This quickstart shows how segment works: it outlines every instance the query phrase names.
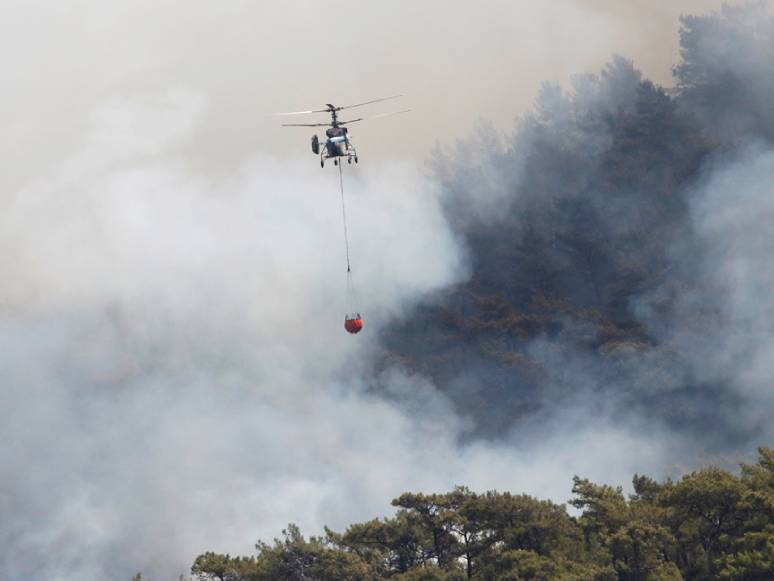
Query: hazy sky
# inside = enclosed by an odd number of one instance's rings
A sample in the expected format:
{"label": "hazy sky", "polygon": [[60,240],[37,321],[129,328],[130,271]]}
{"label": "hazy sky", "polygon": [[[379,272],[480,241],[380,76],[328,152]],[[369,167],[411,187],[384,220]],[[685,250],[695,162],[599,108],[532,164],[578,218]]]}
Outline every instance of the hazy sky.
{"label": "hazy sky", "polygon": [[436,139],[445,142],[468,130],[478,118],[487,118],[506,128],[530,106],[542,81],[567,82],[573,74],[598,71],[614,51],[633,59],[649,78],[668,85],[678,52],[678,15],[719,8],[720,0],[630,1],[610,0],[494,0],[483,3],[441,0],[374,2],[288,0],[284,2],[135,0],[127,3],[90,0],[51,2],[8,0],[0,27],[0,68],[4,89],[0,109],[2,171],[0,186],[17,186],[48,162],[79,144],[93,109],[104,102],[181,89],[204,95],[210,112],[191,152],[201,165],[232,170],[249,151],[309,154],[309,130],[278,128],[279,120],[266,116],[272,112],[316,108],[328,102],[345,104],[398,93],[407,95],[402,101],[360,110],[366,113],[413,107],[411,115],[370,121],[352,130],[363,159],[376,156],[423,158]]}

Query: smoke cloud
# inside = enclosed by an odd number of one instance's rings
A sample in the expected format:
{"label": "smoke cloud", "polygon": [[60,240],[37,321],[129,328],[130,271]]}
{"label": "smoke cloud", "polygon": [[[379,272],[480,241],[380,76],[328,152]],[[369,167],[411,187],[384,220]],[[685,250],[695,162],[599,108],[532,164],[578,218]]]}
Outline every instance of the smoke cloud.
{"label": "smoke cloud", "polygon": [[740,396],[740,406],[732,412],[736,421],[759,433],[762,441],[770,441],[774,436],[769,419],[774,403],[771,390],[772,366],[772,317],[774,310],[770,289],[774,276],[769,255],[774,241],[766,225],[772,217],[774,193],[771,186],[774,175],[774,153],[768,146],[758,143],[742,150],[734,159],[708,171],[705,182],[692,198],[692,214],[702,254],[693,257],[693,262],[699,261],[699,290],[687,294],[681,299],[680,314],[695,312],[697,305],[713,313],[712,319],[720,324],[707,332],[686,323],[676,338],[679,348],[694,355],[693,368],[702,381],[724,382]]}
{"label": "smoke cloud", "polygon": [[[591,446],[621,458],[614,475],[624,477],[633,468],[624,460],[635,443],[631,436],[611,451],[606,429],[582,430],[560,465],[554,464],[552,442],[520,450],[506,445],[456,444],[467,428],[433,384],[393,367],[378,374],[369,367],[380,328],[425,294],[460,280],[467,274],[460,249],[439,211],[437,191],[408,163],[345,170],[356,283],[366,320],[366,331],[356,338],[344,334],[344,255],[336,175],[300,161],[254,156],[229,180],[216,181],[198,173],[179,156],[207,113],[201,96],[178,92],[136,103],[117,102],[98,110],[86,145],[19,192],[5,198],[0,228],[5,279],[0,339],[2,343],[3,507],[1,571],[9,579],[126,579],[139,569],[161,579],[186,571],[196,553],[209,549],[251,552],[253,540],[272,536],[290,520],[313,532],[386,511],[386,500],[407,489],[439,489],[461,482],[483,487],[510,487],[566,495],[567,476],[583,464],[578,449]],[[373,393],[374,383],[386,397]]]}
{"label": "smoke cloud", "polygon": [[[10,579],[125,580],[139,570],[154,579],[176,578],[204,550],[251,553],[255,539],[269,539],[291,520],[311,534],[389,512],[388,500],[406,490],[436,491],[462,483],[474,489],[507,489],[564,501],[574,474],[618,485],[636,472],[671,476],[719,453],[740,454],[770,437],[771,279],[766,253],[773,155],[765,140],[733,156],[704,159],[696,180],[678,186],[691,194],[674,223],[691,231],[679,236],[627,187],[576,204],[567,176],[588,189],[616,135],[593,125],[573,134],[573,116],[588,110],[614,112],[637,94],[641,76],[612,75],[604,85],[585,75],[573,84],[579,110],[571,113],[561,91],[545,88],[537,108],[584,156],[561,158],[565,173],[547,172],[500,130],[534,98],[538,81],[597,69],[616,39],[631,38],[663,69],[675,59],[657,24],[683,5],[658,10],[652,38],[630,33],[640,26],[640,12],[597,1],[590,10],[568,1],[543,9],[499,2],[491,13],[444,12],[446,5],[423,4],[414,18],[331,11],[305,4],[291,23],[246,3],[212,13],[195,3],[181,16],[178,6],[162,3],[150,19],[142,4],[106,9],[85,1],[76,12],[15,6],[3,37],[21,50],[3,50],[0,66],[11,87],[0,201],[0,345],[1,577]],[[636,343],[608,342],[614,356],[602,362],[582,348],[599,321],[571,314],[527,344],[521,355],[552,371],[537,393],[528,389],[535,367],[491,367],[460,342],[449,352],[445,375],[434,377],[394,357],[396,339],[419,359],[431,353],[427,311],[475,273],[482,256],[499,264],[481,284],[521,279],[542,260],[556,260],[558,280],[590,313],[595,295],[563,246],[573,224],[547,221],[538,194],[547,189],[583,223],[585,207],[607,210],[603,231],[625,236],[631,215],[653,229],[641,255],[650,264],[671,264],[679,274],[638,289],[635,302],[616,305],[617,324],[630,317],[645,329]],[[367,327],[357,338],[344,334],[345,261],[337,176],[306,157],[268,155],[300,147],[298,139],[254,119],[267,112],[314,105],[308,97],[367,98],[415,86],[413,106],[428,112],[411,125],[370,132],[369,163],[344,168],[355,283]],[[470,159],[440,185],[406,157],[465,126],[481,111],[497,111],[494,125],[480,132],[481,143],[462,142],[456,160]],[[507,227],[521,236],[545,236],[545,254],[531,257],[485,236]],[[353,54],[350,74],[330,74],[317,52],[336,22],[347,32],[332,37],[336,54]],[[658,306],[690,277],[667,326]],[[497,85],[512,61],[533,71]],[[451,32],[425,26],[433,14],[447,14]],[[356,31],[361,22],[375,22],[385,36],[363,45],[373,30]],[[49,39],[39,54],[23,32],[31,30]],[[513,208],[524,209],[533,228],[514,227]],[[549,29],[579,41],[564,43],[529,31]],[[411,337],[395,331],[406,321],[426,327]],[[479,34],[495,21],[517,23],[487,35]],[[508,352],[505,339],[495,336],[486,348]],[[542,55],[530,67],[514,53]],[[539,177],[529,197],[516,187]],[[28,67],[18,67],[17,54],[30,56]],[[565,58],[568,43],[579,61]],[[696,319],[699,306],[712,316]],[[475,309],[464,295],[461,309]],[[536,129],[525,142],[539,143]],[[261,54],[259,72],[249,66]]]}
{"label": "smoke cloud", "polygon": [[630,61],[617,56],[597,75],[578,75],[569,89],[546,84],[533,111],[509,134],[484,124],[456,147],[439,149],[434,172],[444,187],[443,208],[453,227],[467,242],[472,274],[468,281],[427,298],[412,318],[391,329],[386,344],[416,370],[429,375],[472,425],[472,437],[501,438],[505,433],[532,443],[557,433],[570,437],[576,424],[599,418],[636,433],[643,443],[669,438],[672,448],[661,460],[662,469],[675,464],[728,463],[771,439],[769,389],[770,279],[765,253],[772,245],[765,232],[771,190],[768,169],[771,117],[756,97],[766,92],[773,25],[763,4],[750,4],[682,21],[683,58],[676,71],[681,89],[669,92],[646,80]]}

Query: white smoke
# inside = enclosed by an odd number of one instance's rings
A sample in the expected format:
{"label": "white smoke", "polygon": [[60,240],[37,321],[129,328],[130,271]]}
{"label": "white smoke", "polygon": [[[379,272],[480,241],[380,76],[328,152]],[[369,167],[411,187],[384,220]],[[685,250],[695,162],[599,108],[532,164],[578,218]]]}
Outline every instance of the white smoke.
{"label": "white smoke", "polygon": [[[389,513],[389,500],[405,490],[442,490],[457,484],[531,492],[542,497],[567,498],[573,472],[622,483],[635,471],[658,467],[663,446],[601,422],[592,427],[580,421],[555,428],[556,436],[542,441],[458,445],[465,426],[438,391],[425,380],[392,368],[378,374],[370,366],[382,324],[403,313],[421,295],[465,277],[460,250],[442,217],[433,188],[407,163],[344,167],[355,277],[366,329],[354,338],[343,331],[345,263],[337,171],[332,167],[321,170],[314,159],[285,160],[259,155],[245,161],[235,176],[215,179],[191,165],[184,155],[207,111],[205,99],[183,91],[104,107],[94,117],[94,126],[83,146],[21,190],[2,198],[0,259],[5,276],[0,298],[0,408],[2,481],[0,485],[0,574],[4,579],[125,580],[139,570],[157,580],[185,573],[196,555],[206,550],[251,553],[254,540],[272,538],[291,520],[310,533]],[[376,381],[390,397],[377,396],[366,388]],[[604,464],[588,465],[591,455],[604,457]]]}
{"label": "white smoke", "polygon": [[[740,397],[741,405],[731,413],[737,414],[739,423],[760,432],[766,440],[774,437],[770,421],[774,398],[771,387],[774,374],[774,298],[770,290],[774,287],[774,265],[771,259],[774,237],[769,226],[774,218],[774,152],[760,143],[743,149],[733,161],[718,162],[709,168],[702,186],[694,193],[692,207],[698,242],[702,249],[698,290],[684,297],[682,312],[684,333],[676,339],[678,348],[693,356],[694,373],[703,381],[723,381]],[[696,261],[697,257],[688,256],[683,259],[685,263]]]}

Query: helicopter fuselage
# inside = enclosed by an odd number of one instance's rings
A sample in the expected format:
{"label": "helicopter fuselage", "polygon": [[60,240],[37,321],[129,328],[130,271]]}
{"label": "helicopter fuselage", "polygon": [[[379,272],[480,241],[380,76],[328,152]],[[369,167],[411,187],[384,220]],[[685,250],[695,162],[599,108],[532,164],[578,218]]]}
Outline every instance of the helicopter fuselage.
{"label": "helicopter fuselage", "polygon": [[338,127],[333,127],[326,130],[327,141],[326,141],[325,145],[327,152],[327,157],[341,157],[345,155],[349,146],[349,142],[346,128]]}
{"label": "helicopter fuselage", "polygon": [[[315,154],[319,151],[321,166],[324,166],[324,160],[332,158],[346,158],[348,163],[352,163],[353,158],[357,164],[358,159],[356,150],[348,136],[348,131],[346,127],[334,126],[326,129],[326,141],[321,149],[318,144],[317,136],[313,136],[312,141],[312,149]],[[337,159],[334,163],[338,163]]]}

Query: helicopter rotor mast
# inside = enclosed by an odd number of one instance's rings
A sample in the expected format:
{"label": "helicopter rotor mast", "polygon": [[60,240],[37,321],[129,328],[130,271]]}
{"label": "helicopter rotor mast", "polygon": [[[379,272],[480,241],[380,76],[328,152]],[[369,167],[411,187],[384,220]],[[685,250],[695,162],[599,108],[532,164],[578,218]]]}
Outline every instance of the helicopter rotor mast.
{"label": "helicopter rotor mast", "polygon": [[331,127],[338,127],[339,123],[338,122],[338,116],[337,114],[340,109],[331,104],[327,104],[327,106],[332,118],[331,121]]}

